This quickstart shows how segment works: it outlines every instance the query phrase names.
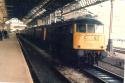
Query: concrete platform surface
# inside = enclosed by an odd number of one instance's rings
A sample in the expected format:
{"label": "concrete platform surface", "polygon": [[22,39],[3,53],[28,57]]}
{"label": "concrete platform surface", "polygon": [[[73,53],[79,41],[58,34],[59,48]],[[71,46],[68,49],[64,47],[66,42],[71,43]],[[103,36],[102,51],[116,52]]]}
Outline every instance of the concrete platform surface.
{"label": "concrete platform surface", "polygon": [[30,74],[29,69],[26,62],[22,52],[19,44],[16,38],[15,34],[11,34],[9,39],[5,39],[2,41],[0,41],[0,83],[33,83],[32,78]]}

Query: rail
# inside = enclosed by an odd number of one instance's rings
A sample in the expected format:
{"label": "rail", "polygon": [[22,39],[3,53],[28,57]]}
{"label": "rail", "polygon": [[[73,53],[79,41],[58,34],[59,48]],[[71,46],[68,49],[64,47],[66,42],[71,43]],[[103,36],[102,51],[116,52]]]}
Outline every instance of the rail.
{"label": "rail", "polygon": [[[124,70],[124,67],[123,67],[119,65],[114,64],[104,61],[100,61],[103,63],[108,64],[112,66],[116,67],[122,70]],[[119,63],[120,65],[120,62]],[[122,62],[121,61],[121,63],[122,63]]]}
{"label": "rail", "polygon": [[108,71],[96,66],[92,66],[90,67],[81,69],[83,70],[81,71],[85,72],[90,76],[91,76],[97,80],[98,80],[99,83],[123,83],[123,78]]}

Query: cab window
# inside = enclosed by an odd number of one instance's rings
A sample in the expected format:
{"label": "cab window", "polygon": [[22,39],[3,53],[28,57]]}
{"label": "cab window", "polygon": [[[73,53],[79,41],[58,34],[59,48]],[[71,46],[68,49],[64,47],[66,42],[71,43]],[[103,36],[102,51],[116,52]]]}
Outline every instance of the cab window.
{"label": "cab window", "polygon": [[94,33],[95,31],[95,25],[93,24],[87,24],[87,32],[90,33]]}
{"label": "cab window", "polygon": [[102,25],[96,25],[95,28],[95,33],[104,33],[104,26]]}
{"label": "cab window", "polygon": [[82,32],[86,33],[84,32],[89,33],[103,33],[104,32],[104,28],[103,25],[91,24],[86,24],[78,23],[76,28],[76,32]]}
{"label": "cab window", "polygon": [[77,24],[76,32],[86,32],[86,25],[84,24],[78,23],[80,24]]}

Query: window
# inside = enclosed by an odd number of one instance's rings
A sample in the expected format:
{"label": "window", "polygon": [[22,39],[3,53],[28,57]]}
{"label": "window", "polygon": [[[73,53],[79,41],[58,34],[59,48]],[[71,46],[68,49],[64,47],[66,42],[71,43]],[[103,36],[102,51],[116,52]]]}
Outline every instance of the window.
{"label": "window", "polygon": [[103,33],[104,32],[104,28],[103,25],[95,25],[95,33]]}
{"label": "window", "polygon": [[95,25],[93,24],[87,24],[87,32],[92,33],[96,32],[95,31],[95,27],[94,29]]}
{"label": "window", "polygon": [[78,25],[77,23],[77,26],[76,31],[79,32],[86,32],[86,25],[84,24],[79,23]]}

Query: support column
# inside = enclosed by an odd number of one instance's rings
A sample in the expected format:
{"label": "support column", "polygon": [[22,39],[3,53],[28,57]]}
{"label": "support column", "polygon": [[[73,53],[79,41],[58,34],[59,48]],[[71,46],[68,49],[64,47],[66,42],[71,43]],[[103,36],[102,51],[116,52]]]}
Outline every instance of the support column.
{"label": "support column", "polygon": [[112,29],[113,17],[113,0],[111,0],[111,4],[110,17],[110,22],[109,33],[109,37],[107,50],[111,53],[113,52],[113,42],[111,37]]}

